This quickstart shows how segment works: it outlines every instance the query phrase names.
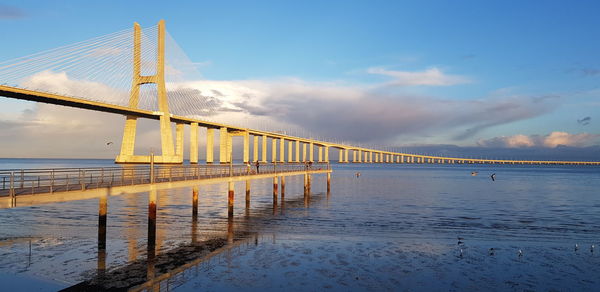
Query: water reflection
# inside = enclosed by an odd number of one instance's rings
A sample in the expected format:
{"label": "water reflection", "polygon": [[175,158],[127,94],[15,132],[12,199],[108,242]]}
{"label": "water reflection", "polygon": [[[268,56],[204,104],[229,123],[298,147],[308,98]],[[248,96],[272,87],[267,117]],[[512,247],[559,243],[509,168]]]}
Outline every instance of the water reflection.
{"label": "water reflection", "polygon": [[[168,195],[161,195],[160,191],[152,190],[148,193],[146,259],[138,259],[135,237],[131,237],[132,233],[128,232],[128,243],[129,263],[109,270],[107,268],[107,239],[108,196],[100,197],[98,205],[98,230],[97,272],[93,278],[62,290],[66,291],[124,289],[140,290],[153,289],[160,289],[161,283],[173,276],[209,258],[222,252],[226,252],[228,263],[232,261],[231,248],[239,244],[252,242],[256,245],[260,236],[256,231],[261,229],[261,224],[267,224],[272,213],[276,215],[279,207],[277,197],[273,197],[273,211],[264,207],[249,213],[249,192],[246,201],[245,216],[234,217],[230,200],[233,188],[228,185],[228,203],[226,223],[223,230],[223,235],[209,236],[199,240],[198,219],[198,203],[199,191],[197,187],[192,188],[191,229],[189,241],[167,250],[161,250],[160,246],[163,238],[160,234],[162,228],[157,228],[157,212],[160,212],[161,206],[168,206],[169,202]],[[281,197],[281,212],[286,208],[286,203],[294,209],[305,204],[306,196],[286,201]],[[275,234],[270,239],[275,243]],[[134,225],[128,224],[128,228]]]}

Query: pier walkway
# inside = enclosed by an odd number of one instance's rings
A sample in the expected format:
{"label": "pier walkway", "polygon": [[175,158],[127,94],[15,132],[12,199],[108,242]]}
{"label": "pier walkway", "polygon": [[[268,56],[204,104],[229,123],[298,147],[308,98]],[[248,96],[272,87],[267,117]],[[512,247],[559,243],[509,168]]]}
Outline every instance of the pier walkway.
{"label": "pier walkway", "polygon": [[161,189],[194,186],[224,182],[246,181],[255,179],[276,178],[281,176],[306,175],[332,172],[329,164],[320,163],[310,164],[295,164],[261,164],[258,169],[253,165],[242,164],[214,165],[126,165],[115,167],[93,168],[22,169],[6,170],[0,170],[0,209],[21,206],[27,206],[46,203],[59,202],[92,198],[108,195],[115,195]]}

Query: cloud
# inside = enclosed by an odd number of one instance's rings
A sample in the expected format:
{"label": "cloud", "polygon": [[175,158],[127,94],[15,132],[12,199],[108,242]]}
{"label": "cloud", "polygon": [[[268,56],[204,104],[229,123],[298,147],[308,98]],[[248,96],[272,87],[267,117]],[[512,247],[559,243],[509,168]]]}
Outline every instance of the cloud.
{"label": "cloud", "polygon": [[595,76],[600,74],[600,70],[595,68],[584,68],[580,69],[581,73],[585,76]]}
{"label": "cloud", "polygon": [[572,134],[565,132],[560,132],[556,131],[544,136],[538,135],[529,135],[529,136],[520,134],[511,136],[507,136],[497,137],[485,140],[481,140],[477,142],[477,146],[490,147],[514,148],[535,147],[553,148],[561,146],[584,147],[593,145],[598,142],[600,135],[596,134],[583,133],[577,134]]}
{"label": "cloud", "polygon": [[0,5],[0,19],[19,19],[25,17],[25,14],[18,8],[11,6],[4,5]]}
{"label": "cloud", "polygon": [[577,120],[578,124],[583,125],[583,126],[588,125],[591,121],[591,117],[588,116]]}
{"label": "cloud", "polygon": [[[484,129],[542,115],[554,109],[556,97],[550,96],[531,96],[510,94],[506,92],[495,93],[483,98],[472,100],[457,100],[405,93],[401,89],[384,86],[351,86],[339,83],[309,82],[293,78],[272,80],[200,81],[167,83],[171,113],[199,118],[205,120],[314,138],[325,137],[337,142],[392,144],[411,138],[419,140],[428,135],[453,135],[456,140],[464,140]],[[117,153],[122,133],[122,116],[41,104],[36,104],[32,112],[26,113],[18,120],[28,122],[19,123],[5,119],[2,134],[8,136],[0,140],[0,148],[9,156],[26,156],[44,152],[53,157],[59,152],[80,157],[94,157],[93,153],[106,151],[106,141],[115,141],[113,155]],[[76,96],[86,96],[90,92],[94,92],[106,102],[124,103],[128,101],[128,94],[97,83],[71,79],[66,73],[43,72],[27,80],[28,87],[41,88]],[[150,121],[149,126],[139,126],[138,145],[145,147],[156,147],[158,127]],[[146,92],[140,98],[140,104],[149,109],[156,108],[155,89]],[[42,148],[27,141],[40,141]]]}
{"label": "cloud", "polygon": [[185,84],[185,86],[204,92],[218,91],[224,106],[241,110],[239,117],[246,116],[249,120],[260,116],[269,121],[267,126],[292,125],[316,136],[327,137],[335,137],[341,140],[360,142],[378,142],[395,140],[400,136],[445,133],[454,133],[455,139],[464,140],[487,128],[539,116],[553,109],[555,104],[552,98],[536,96],[502,95],[495,94],[478,100],[452,100],[385,90],[328,83],[311,83],[296,79],[284,79],[272,81],[199,81]]}
{"label": "cloud", "polygon": [[435,67],[420,72],[400,71],[387,70],[381,67],[372,67],[367,70],[367,73],[388,76],[394,79],[387,84],[397,86],[448,86],[469,83],[472,81],[464,76],[454,75],[448,75],[444,73],[439,69]]}

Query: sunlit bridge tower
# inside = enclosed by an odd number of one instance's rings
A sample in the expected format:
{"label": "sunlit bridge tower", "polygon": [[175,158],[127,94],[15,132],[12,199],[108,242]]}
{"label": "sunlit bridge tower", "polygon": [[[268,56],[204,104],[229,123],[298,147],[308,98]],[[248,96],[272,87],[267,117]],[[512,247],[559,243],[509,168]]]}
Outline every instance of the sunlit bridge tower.
{"label": "sunlit bridge tower", "polygon": [[[130,92],[129,107],[134,108],[138,108],[140,93],[140,86],[147,84],[156,84],[157,89],[158,107],[159,111],[155,113],[159,115],[161,142],[161,155],[154,157],[154,163],[183,163],[183,153],[176,153],[172,135],[171,122],[165,82],[165,23],[162,19],[158,24],[158,43],[155,75],[143,76],[141,72],[142,59],[141,58],[141,29],[138,23],[134,23],[133,70],[132,83]],[[126,118],[120,154],[116,158],[115,163],[150,163],[150,155],[134,155],[137,120],[137,116],[126,116]],[[179,138],[177,143],[182,143]]]}

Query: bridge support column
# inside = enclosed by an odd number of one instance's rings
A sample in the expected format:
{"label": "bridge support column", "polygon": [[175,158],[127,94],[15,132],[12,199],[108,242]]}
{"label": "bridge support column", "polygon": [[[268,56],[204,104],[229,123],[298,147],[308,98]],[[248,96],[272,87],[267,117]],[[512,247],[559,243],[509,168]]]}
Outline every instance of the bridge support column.
{"label": "bridge support column", "polygon": [[[297,139],[295,146],[295,162],[300,162],[300,146],[301,142],[298,140]],[[304,145],[302,142],[303,146],[304,148]],[[305,148],[304,149],[305,151]]]}
{"label": "bridge support column", "polygon": [[259,137],[257,136],[253,136],[253,160],[254,162],[259,161],[259,147],[258,149],[259,141]]}
{"label": "bridge support column", "polygon": [[220,162],[221,164],[225,164],[229,162],[229,157],[228,148],[229,150],[228,144],[229,138],[229,134],[226,127],[222,127],[220,128],[219,147],[219,152]]}
{"label": "bridge support column", "polygon": [[214,161],[214,129],[212,128],[207,128],[206,145],[206,163],[211,165]]}
{"label": "bridge support column", "polygon": [[264,135],[262,137],[261,149],[262,153],[261,152],[262,159],[261,163],[266,163],[267,161],[267,137],[268,136]]}
{"label": "bridge support column", "polygon": [[198,123],[191,123],[190,126],[190,155],[189,159],[191,164],[197,164],[198,162]]}
{"label": "bridge support column", "polygon": [[248,163],[250,158],[249,157],[249,136],[249,132],[245,131],[243,134],[243,161],[244,163]]}
{"label": "bridge support column", "polygon": [[338,161],[339,163],[343,163],[344,162],[343,159],[344,155],[343,151],[344,151],[341,147],[339,150],[339,156]]}
{"label": "bridge support column", "polygon": [[306,143],[302,143],[302,162],[307,162],[307,145]]}
{"label": "bridge support column", "polygon": [[310,162],[314,162],[314,146],[313,142],[310,142],[308,148],[309,146],[309,160]]}
{"label": "bridge support column", "polygon": [[288,162],[298,162],[293,159],[293,147],[294,141],[291,141],[291,139],[288,143]]}
{"label": "bridge support column", "polygon": [[234,182],[230,181],[229,183],[228,181],[228,217],[231,218],[233,217],[234,211]]}
{"label": "bridge support column", "polygon": [[280,138],[280,161],[278,162],[285,163],[285,140],[284,138]]}
{"label": "bridge support column", "polygon": [[329,163],[329,146],[325,146],[324,149],[324,161],[325,163]]}
{"label": "bridge support column", "polygon": [[[141,85],[148,84],[156,84],[157,92],[158,108],[160,128],[161,144],[161,155],[154,158],[154,162],[159,163],[183,163],[183,156],[180,152],[178,156],[174,146],[171,126],[171,122],[164,75],[165,69],[165,24],[162,19],[158,24],[158,34],[156,62],[156,74],[149,76],[145,76],[141,75],[141,39],[141,29],[139,24],[135,23],[133,33],[133,73],[129,101],[129,108],[138,108],[140,88]],[[126,118],[123,138],[121,146],[121,153],[115,159],[115,163],[150,163],[150,155],[134,155],[134,149],[136,130],[137,118],[132,116],[127,116]]]}
{"label": "bridge support column", "polygon": [[272,159],[272,163],[276,163],[277,161],[277,140],[276,138],[272,138],[272,149],[271,153]]}
{"label": "bridge support column", "polygon": [[358,152],[357,157],[358,155],[358,163],[362,163],[363,158],[362,160],[363,152],[361,150],[357,150]]}
{"label": "bridge support column", "polygon": [[183,151],[184,147],[183,143],[184,137],[184,124],[180,123],[176,123],[176,148],[175,155],[183,157]]}
{"label": "bridge support column", "polygon": [[344,154],[344,162],[347,163],[349,162],[349,149],[345,149]]}
{"label": "bridge support column", "polygon": [[317,148],[318,146],[318,161],[319,163],[323,162],[323,146],[318,145]]}

